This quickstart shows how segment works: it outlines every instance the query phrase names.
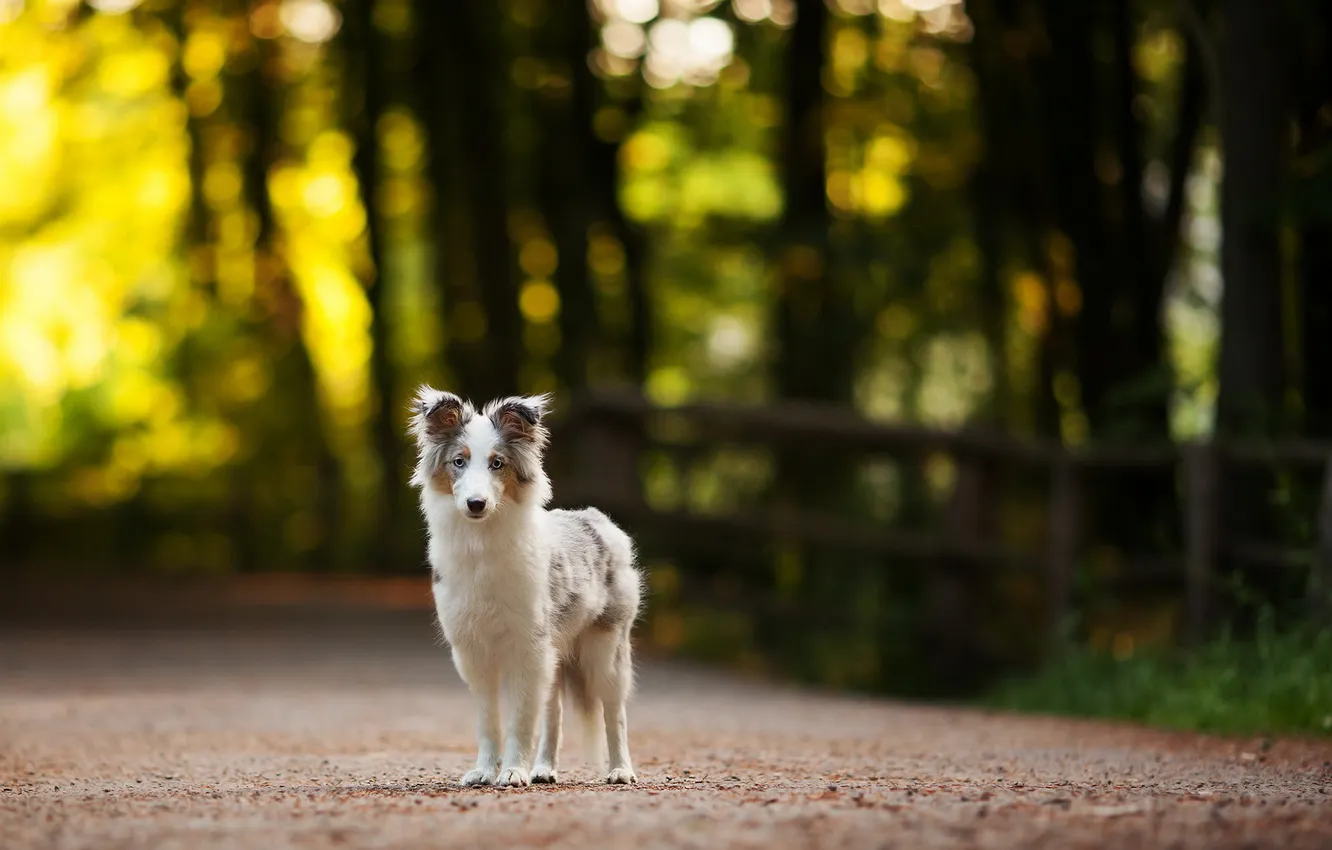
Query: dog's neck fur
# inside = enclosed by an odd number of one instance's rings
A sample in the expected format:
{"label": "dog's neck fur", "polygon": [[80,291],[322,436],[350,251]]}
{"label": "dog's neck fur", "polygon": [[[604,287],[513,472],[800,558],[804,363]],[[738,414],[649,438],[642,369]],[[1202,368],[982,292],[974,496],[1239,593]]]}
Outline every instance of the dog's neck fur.
{"label": "dog's neck fur", "polygon": [[542,525],[546,510],[536,491],[538,487],[550,488],[543,473],[528,489],[527,498],[507,505],[489,520],[480,523],[470,520],[457,510],[451,496],[426,489],[422,502],[427,524],[430,548],[438,579],[450,585],[457,581],[470,584],[481,579],[479,569],[493,580],[522,584],[541,581],[547,569]]}

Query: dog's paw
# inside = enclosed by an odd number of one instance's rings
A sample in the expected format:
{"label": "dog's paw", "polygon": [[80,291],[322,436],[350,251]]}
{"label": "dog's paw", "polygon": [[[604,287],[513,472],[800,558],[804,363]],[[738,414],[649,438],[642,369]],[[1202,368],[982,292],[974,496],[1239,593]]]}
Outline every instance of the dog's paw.
{"label": "dog's paw", "polygon": [[490,785],[494,784],[496,777],[496,771],[492,768],[488,768],[476,767],[464,774],[461,780],[461,784],[468,787]]}
{"label": "dog's paw", "polygon": [[538,764],[533,769],[530,779],[533,784],[557,784],[557,770],[551,765]]}
{"label": "dog's paw", "polygon": [[529,785],[531,780],[528,771],[524,768],[516,767],[502,769],[495,784],[500,787],[525,787]]}
{"label": "dog's paw", "polygon": [[610,771],[606,780],[607,784],[636,784],[637,780],[636,776],[632,769],[626,768],[617,768]]}

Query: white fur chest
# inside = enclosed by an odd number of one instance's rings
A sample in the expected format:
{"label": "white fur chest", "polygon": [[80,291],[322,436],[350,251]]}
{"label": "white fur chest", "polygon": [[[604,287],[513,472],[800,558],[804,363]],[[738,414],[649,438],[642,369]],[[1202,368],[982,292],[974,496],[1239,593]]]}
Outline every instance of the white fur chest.
{"label": "white fur chest", "polygon": [[548,555],[537,531],[527,523],[513,522],[476,524],[441,511],[430,518],[429,560],[432,568],[432,588],[439,620],[446,639],[454,647],[495,651],[510,645],[525,644],[544,627]]}

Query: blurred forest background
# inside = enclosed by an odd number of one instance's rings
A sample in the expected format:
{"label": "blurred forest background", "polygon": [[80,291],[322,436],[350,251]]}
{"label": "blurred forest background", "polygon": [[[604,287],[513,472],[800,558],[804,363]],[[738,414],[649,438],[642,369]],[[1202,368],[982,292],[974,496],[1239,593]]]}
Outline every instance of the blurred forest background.
{"label": "blurred forest background", "polygon": [[[422,380],[477,398],[551,389],[564,422],[553,455],[597,421],[594,398],[641,399],[657,410],[692,405],[810,411],[1064,447],[1176,447],[1193,440],[1332,439],[1332,4],[1319,0],[107,0],[0,0],[0,522],[5,570],[22,574],[318,572],[420,575],[423,536],[407,478],[406,401]],[[851,685],[933,692],[1039,656],[1044,579],[1001,563],[970,571],[923,546],[897,557],[837,543],[653,529],[653,512],[723,517],[782,507],[778,527],[815,510],[879,528],[947,530],[964,477],[948,452],[840,453],[836,429],[766,446],[761,421],[743,438],[675,451],[629,442],[630,487],[651,510],[625,522],[642,537],[654,595],[644,639],[669,649]],[[1111,464],[1082,489],[1076,566],[1077,640],[1124,657],[1179,634],[1183,483],[1177,468]],[[1230,474],[1219,515],[1226,530],[1296,548],[1314,545],[1322,471],[1275,468]],[[1251,628],[1254,606],[1302,619],[1311,560],[1222,554],[1215,595],[1225,626]],[[999,470],[982,493],[985,532],[1011,551],[1041,551],[1057,529],[1045,471]],[[593,500],[607,454],[585,446],[574,473]]]}

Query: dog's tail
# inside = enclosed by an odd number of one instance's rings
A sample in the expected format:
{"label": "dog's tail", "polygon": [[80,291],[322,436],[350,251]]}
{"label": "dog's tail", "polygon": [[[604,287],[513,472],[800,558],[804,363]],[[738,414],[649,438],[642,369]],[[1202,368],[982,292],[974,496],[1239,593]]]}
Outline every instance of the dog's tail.
{"label": "dog's tail", "polygon": [[593,693],[587,671],[580,666],[576,657],[563,659],[561,680],[565,691],[579,720],[582,732],[584,754],[595,771],[605,772],[609,758],[605,749],[604,722],[601,701]]}

